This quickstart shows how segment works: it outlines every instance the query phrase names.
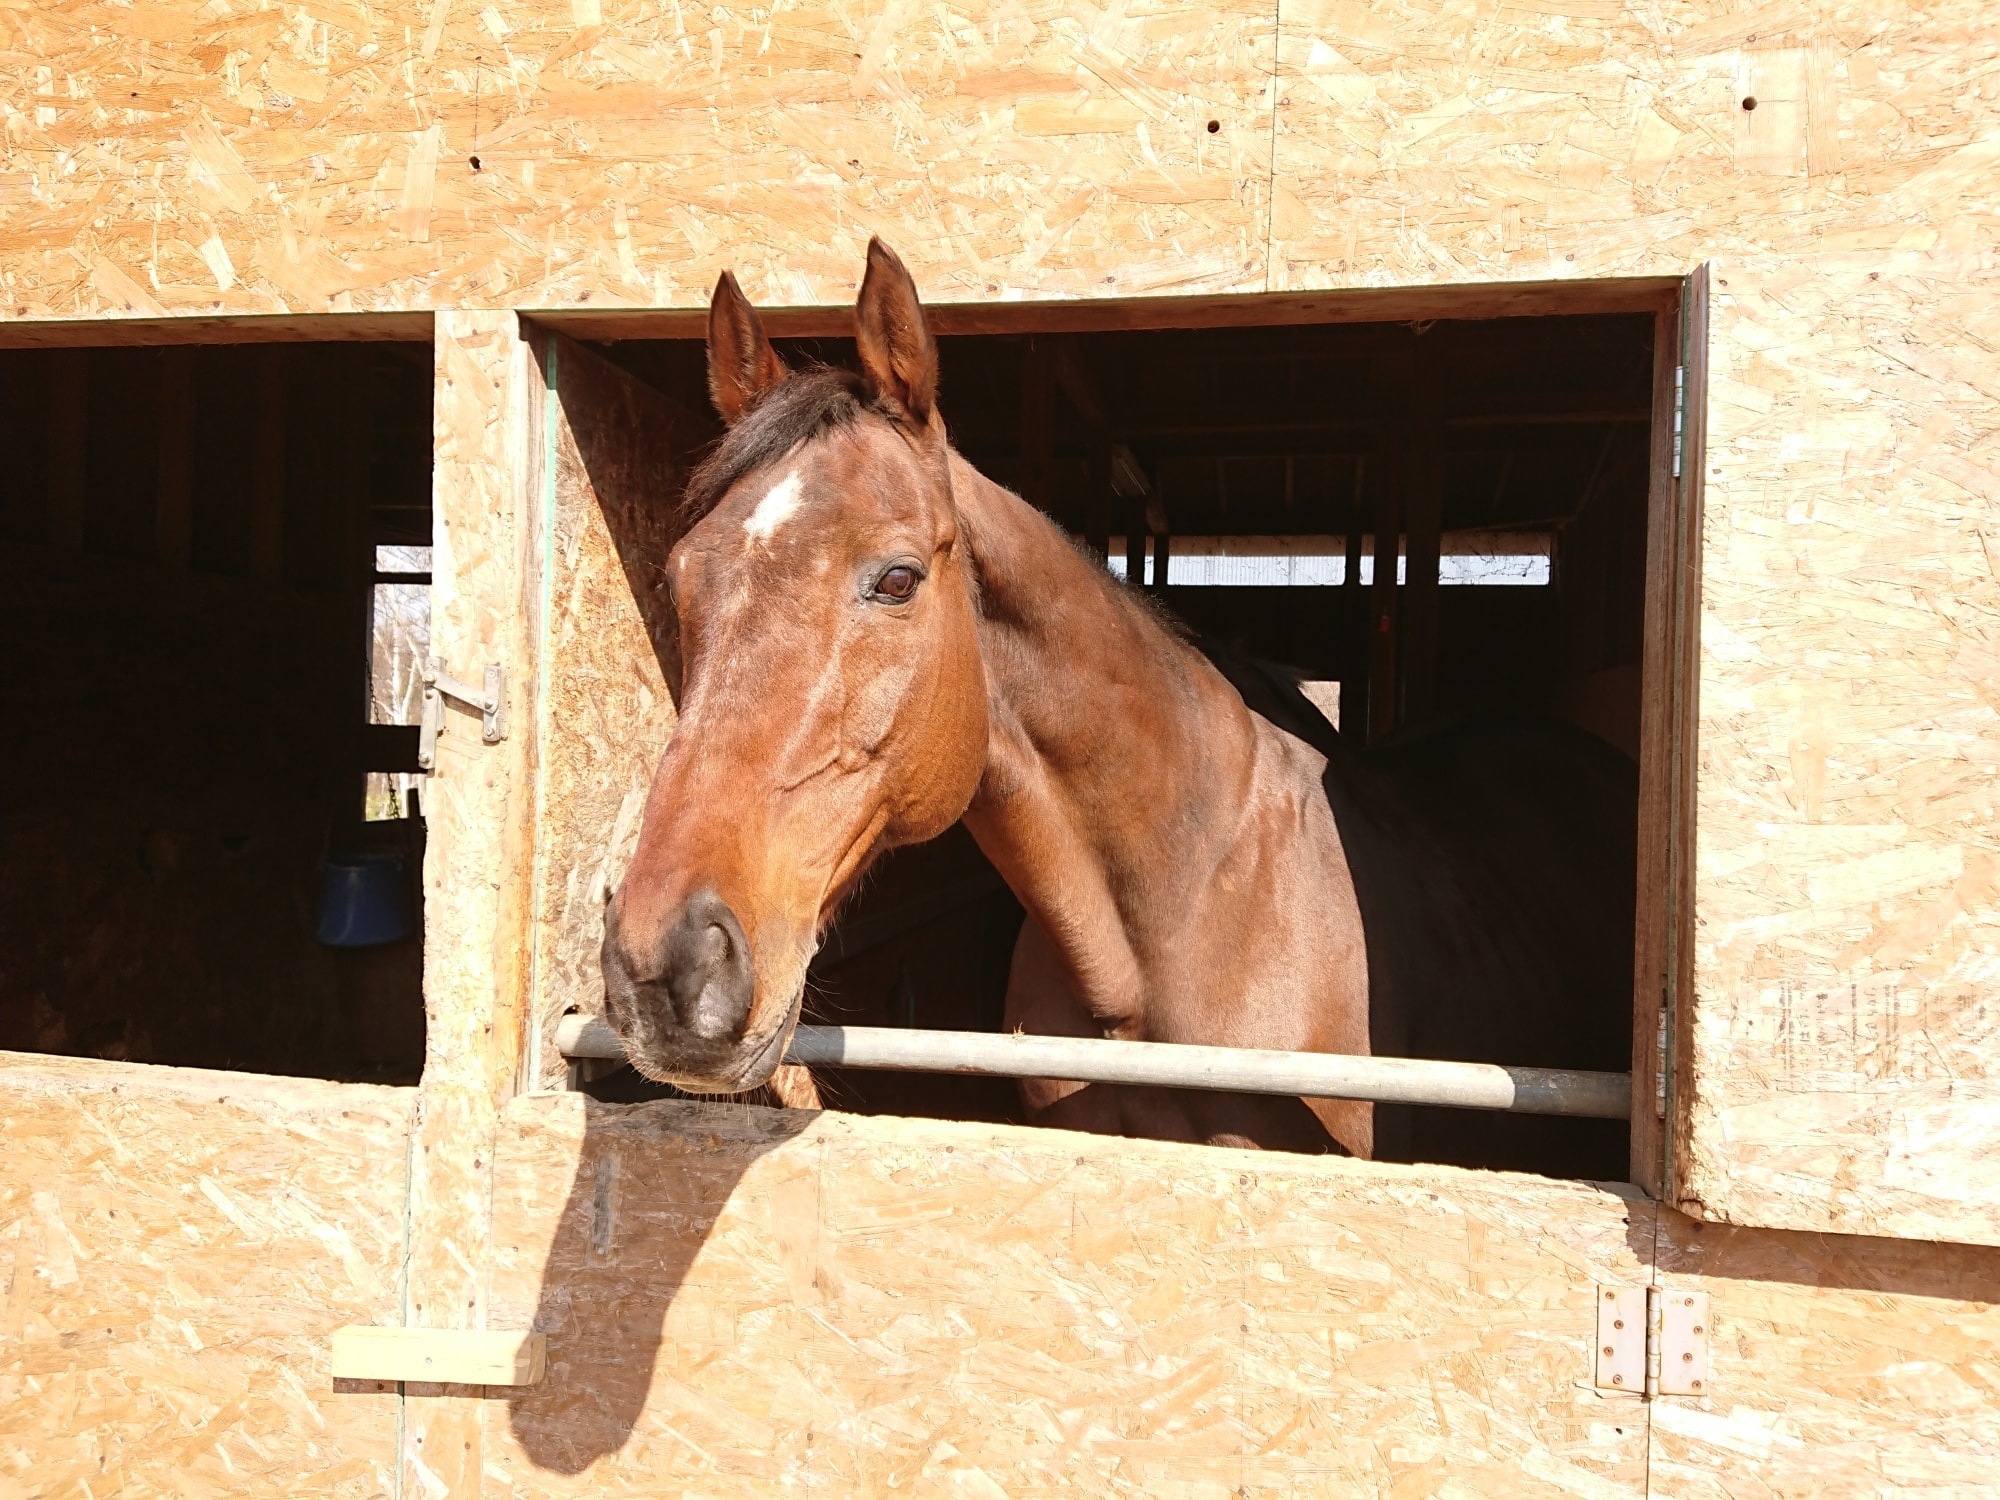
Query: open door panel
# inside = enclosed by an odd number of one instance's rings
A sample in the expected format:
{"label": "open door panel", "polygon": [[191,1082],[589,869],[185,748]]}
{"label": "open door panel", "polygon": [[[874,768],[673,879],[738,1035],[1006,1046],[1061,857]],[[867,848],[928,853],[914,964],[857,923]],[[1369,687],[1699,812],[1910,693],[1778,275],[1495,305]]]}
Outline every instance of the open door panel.
{"label": "open door panel", "polygon": [[1956,287],[1890,267],[1827,271],[1811,299],[1797,298],[1790,266],[1717,263],[1687,297],[1682,491],[1688,544],[1678,588],[1692,602],[1695,660],[1676,686],[1695,725],[1693,752],[1679,773],[1669,895],[1691,884],[1691,915],[1672,925],[1668,1198],[1696,1216],[1744,1225],[2000,1244],[2000,1071],[1992,974],[2000,943],[2000,859],[1993,840],[2000,594],[1978,476],[1957,458],[1919,459],[1928,435],[1992,424],[1977,308],[1992,305],[1992,276],[1965,272]]}

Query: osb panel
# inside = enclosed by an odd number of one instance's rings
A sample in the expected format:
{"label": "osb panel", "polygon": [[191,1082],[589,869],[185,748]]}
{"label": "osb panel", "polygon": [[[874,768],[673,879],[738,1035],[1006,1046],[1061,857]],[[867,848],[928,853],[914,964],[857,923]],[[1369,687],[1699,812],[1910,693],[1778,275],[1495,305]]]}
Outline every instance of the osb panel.
{"label": "osb panel", "polygon": [[393,1493],[398,1398],[392,1386],[333,1387],[327,1337],[340,1324],[398,1322],[407,1142],[414,1102],[413,1090],[0,1053],[0,1283],[0,1493],[7,1496],[304,1494],[373,1497]]}
{"label": "osb panel", "polygon": [[1674,1162],[1680,1199],[1703,1215],[1754,1224],[2000,1244],[2000,1070],[1993,982],[2000,946],[2000,590],[1990,500],[2000,482],[2000,273],[1942,252],[1793,263],[1718,262],[1711,281],[1711,392],[1703,533],[1696,830],[1695,1000],[1679,1086],[1687,1123]]}
{"label": "osb panel", "polygon": [[570,1007],[596,1014],[603,1003],[599,960],[606,890],[614,887],[637,837],[645,796],[676,719],[666,673],[677,649],[675,616],[664,587],[666,559],[676,538],[684,455],[695,450],[702,436],[678,405],[574,342],[556,338],[549,349],[558,397],[549,434],[554,472],[550,608],[544,650],[545,779],[540,822],[536,1020],[541,1039],[537,1074],[543,1087],[560,1083],[565,1065],[554,1045],[554,1028]]}
{"label": "osb panel", "polygon": [[1718,254],[1925,249],[1973,231],[1959,209],[1991,191],[1997,164],[1990,5],[1974,0],[1933,4],[1576,4],[1469,7],[1424,0],[1282,0],[1271,231],[1272,289],[1679,273]]}
{"label": "osb panel", "polygon": [[[489,662],[506,670],[506,738],[496,746],[483,743],[479,716],[452,704],[426,791],[425,938],[426,1058],[411,1167],[409,1286],[405,1322],[416,1327],[484,1327],[492,1136],[499,1106],[516,1090],[525,1068],[530,974],[540,581],[539,382],[514,314],[449,312],[436,319],[434,398],[434,520],[430,647],[455,677],[478,684]],[[431,1389],[405,1415],[403,1493],[476,1495],[480,1468],[478,1400]]]}
{"label": "osb panel", "polygon": [[852,294],[869,231],[887,234],[936,293],[961,298],[1263,289],[1275,18],[1269,4],[1170,0],[1135,11],[988,2],[953,8],[893,0],[740,11],[581,0],[486,5],[342,0],[261,10],[150,1],[144,5],[71,3],[0,9],[0,46],[14,61],[0,146],[0,255],[8,317],[401,309],[450,305],[693,304],[731,264],[754,299],[780,303],[839,302]]}
{"label": "osb panel", "polygon": [[1767,1497],[1826,1500],[1894,1495],[1966,1496],[1992,1493],[2000,1449],[2000,1252],[1986,1247],[1924,1245],[1876,1238],[1796,1234],[1701,1225],[1663,1210],[1659,1281],[1667,1290],[1707,1290],[1711,1297],[1711,1397],[1663,1399],[1651,1405],[1653,1493],[1695,1500],[1763,1500]]}
{"label": "osb panel", "polygon": [[676,1103],[608,1107],[572,1094],[518,1098],[504,1120],[495,1183],[494,1318],[550,1334],[550,1380],[489,1421],[487,1461],[493,1494],[680,1493],[764,1495],[798,1484],[837,1494],[1032,1494],[1058,1488],[1146,1496],[1316,1493],[1638,1495],[1645,1481],[1643,1404],[1590,1389],[1595,1282],[1644,1280],[1633,1246],[1651,1252],[1652,1208],[1582,1183],[1241,1153],[995,1127]]}

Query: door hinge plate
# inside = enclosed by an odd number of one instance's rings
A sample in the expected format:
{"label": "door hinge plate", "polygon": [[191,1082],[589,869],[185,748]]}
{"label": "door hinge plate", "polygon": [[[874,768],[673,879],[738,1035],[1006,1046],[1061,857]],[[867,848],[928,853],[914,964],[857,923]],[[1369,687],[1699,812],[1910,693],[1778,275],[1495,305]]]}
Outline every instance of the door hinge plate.
{"label": "door hinge plate", "polygon": [[1657,1332],[1658,1365],[1657,1388],[1660,1395],[1706,1395],[1709,1378],[1709,1293],[1656,1288],[1649,1289],[1658,1305]]}
{"label": "door hinge plate", "polygon": [[1600,1286],[1597,1290],[1593,1386],[1600,1391],[1660,1396],[1709,1394],[1709,1293],[1657,1287]]}
{"label": "door hinge plate", "polygon": [[1646,1297],[1644,1287],[1599,1287],[1594,1385],[1601,1390],[1641,1394],[1644,1388],[1646,1341]]}

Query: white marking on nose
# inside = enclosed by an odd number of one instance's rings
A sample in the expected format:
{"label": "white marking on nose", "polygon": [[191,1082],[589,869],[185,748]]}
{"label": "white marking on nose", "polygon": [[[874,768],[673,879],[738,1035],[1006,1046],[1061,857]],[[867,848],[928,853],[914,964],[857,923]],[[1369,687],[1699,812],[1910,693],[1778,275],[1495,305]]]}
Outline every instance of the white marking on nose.
{"label": "white marking on nose", "polygon": [[767,543],[773,535],[798,509],[802,493],[802,482],[797,469],[787,473],[760,501],[743,525],[747,539],[752,542]]}

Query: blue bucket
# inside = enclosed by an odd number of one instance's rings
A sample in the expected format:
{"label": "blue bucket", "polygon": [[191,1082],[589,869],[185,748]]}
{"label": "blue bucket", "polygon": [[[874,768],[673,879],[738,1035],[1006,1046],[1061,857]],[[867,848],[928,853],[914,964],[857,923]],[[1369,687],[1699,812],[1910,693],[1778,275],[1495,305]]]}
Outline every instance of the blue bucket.
{"label": "blue bucket", "polygon": [[404,854],[395,852],[332,856],[324,861],[315,936],[321,944],[339,947],[366,947],[394,942],[409,936],[412,929],[410,893]]}

